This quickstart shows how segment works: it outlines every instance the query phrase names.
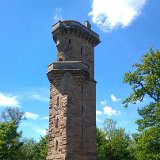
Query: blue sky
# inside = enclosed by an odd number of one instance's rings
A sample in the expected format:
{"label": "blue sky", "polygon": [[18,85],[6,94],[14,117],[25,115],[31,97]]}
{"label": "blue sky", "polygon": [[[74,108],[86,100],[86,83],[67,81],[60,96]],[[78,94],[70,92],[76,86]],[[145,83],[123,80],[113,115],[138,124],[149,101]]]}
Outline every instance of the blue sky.
{"label": "blue sky", "polygon": [[160,0],[101,0],[70,0],[66,1],[62,0],[50,0],[46,1],[40,0],[2,0],[0,6],[0,93],[0,110],[4,109],[6,106],[19,107],[25,114],[28,120],[21,123],[20,129],[23,130],[24,137],[33,137],[36,139],[45,134],[45,131],[48,127],[49,90],[49,83],[46,74],[48,64],[56,60],[56,48],[51,35],[51,28],[54,23],[60,19],[63,20],[69,19],[76,20],[82,23],[86,20],[90,21],[93,30],[99,34],[101,42],[95,49],[95,79],[97,82],[97,126],[102,126],[102,123],[105,118],[112,118],[116,120],[119,126],[125,127],[127,131],[135,132],[137,127],[134,122],[138,117],[136,109],[148,103],[147,97],[142,104],[132,105],[128,109],[122,107],[122,100],[131,93],[130,86],[122,83],[124,73],[131,70],[132,63],[139,62],[142,55],[147,52],[150,47],[154,49],[160,49],[159,36],[160,38],[160,16],[159,12]]}

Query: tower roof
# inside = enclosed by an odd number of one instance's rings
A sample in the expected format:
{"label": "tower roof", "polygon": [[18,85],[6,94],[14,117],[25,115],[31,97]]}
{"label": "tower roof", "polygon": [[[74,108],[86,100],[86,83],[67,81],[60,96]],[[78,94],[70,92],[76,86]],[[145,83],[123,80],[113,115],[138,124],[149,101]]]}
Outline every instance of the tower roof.
{"label": "tower roof", "polygon": [[87,21],[86,20],[85,25],[82,24],[76,21],[70,20],[67,20],[63,21],[59,21],[54,25],[52,26],[52,30],[53,40],[56,42],[58,38],[59,37],[67,34],[68,35],[74,35],[83,39],[87,41],[93,45],[94,46],[98,45],[100,42],[99,35],[91,30],[91,26],[89,22]]}

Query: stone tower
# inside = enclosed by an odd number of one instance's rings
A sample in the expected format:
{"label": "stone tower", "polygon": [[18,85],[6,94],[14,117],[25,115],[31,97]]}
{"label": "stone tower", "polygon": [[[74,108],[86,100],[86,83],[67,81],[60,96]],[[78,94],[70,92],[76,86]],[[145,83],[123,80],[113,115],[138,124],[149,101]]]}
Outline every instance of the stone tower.
{"label": "stone tower", "polygon": [[53,39],[56,44],[57,50],[57,62],[51,63],[48,67],[48,71],[47,75],[50,82],[50,96],[49,119],[49,129],[48,134],[49,138],[48,153],[47,160],[96,160],[96,83],[94,79],[94,47],[100,43],[99,37],[96,33],[92,31],[90,23],[87,20],[84,25],[78,22],[70,20],[65,21],[60,21],[53,25],[52,30]]}

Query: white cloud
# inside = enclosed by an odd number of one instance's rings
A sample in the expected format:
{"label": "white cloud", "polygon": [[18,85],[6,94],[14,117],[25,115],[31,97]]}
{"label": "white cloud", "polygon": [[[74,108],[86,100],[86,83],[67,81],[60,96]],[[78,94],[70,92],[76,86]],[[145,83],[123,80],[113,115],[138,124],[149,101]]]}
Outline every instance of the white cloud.
{"label": "white cloud", "polygon": [[92,7],[92,11],[88,14],[91,16],[93,23],[95,23],[102,31],[107,32],[111,31],[116,28],[123,28],[129,26],[140,14],[147,0],[93,0]]}
{"label": "white cloud", "polygon": [[[100,102],[103,107],[103,108],[102,112],[101,110],[96,110],[96,116],[97,120],[99,119],[97,118],[99,114],[100,115],[105,115],[112,116],[116,116],[121,114],[121,112],[112,108],[108,106],[107,107],[107,103],[105,99],[104,101],[102,101]],[[112,99],[114,96],[114,100],[120,100],[118,99],[113,95],[112,94]]]}
{"label": "white cloud", "polygon": [[107,105],[107,101],[105,99],[104,101],[100,101],[100,104],[103,106]]}
{"label": "white cloud", "polygon": [[112,101],[115,102],[117,102],[121,100],[114,95],[112,93],[111,96],[110,96]]}
{"label": "white cloud", "polygon": [[114,109],[110,108],[112,107],[106,106],[103,108],[103,113],[109,116],[113,116],[120,115],[120,111],[118,111]]}
{"label": "white cloud", "polygon": [[102,123],[104,121],[102,120],[97,117],[96,118],[96,122]]}
{"label": "white cloud", "polygon": [[42,95],[35,93],[33,93],[30,95],[32,99],[43,102],[49,102],[49,98]]}
{"label": "white cloud", "polygon": [[18,102],[17,97],[9,95],[6,95],[0,92],[0,107],[20,107],[19,100]]}
{"label": "white cloud", "polygon": [[101,111],[96,110],[96,117],[98,115],[102,115],[104,113]]}
{"label": "white cloud", "polygon": [[56,8],[55,10],[54,21],[57,21],[62,20],[62,8]]}
{"label": "white cloud", "polygon": [[36,132],[42,134],[40,135],[45,136],[47,134],[47,130],[45,129],[36,129]]}
{"label": "white cloud", "polygon": [[19,96],[22,100],[34,100],[47,103],[49,102],[49,91],[48,87],[43,87],[39,88],[30,88],[23,90],[22,90],[18,92]]}
{"label": "white cloud", "polygon": [[43,117],[40,119],[49,120],[49,117],[47,116]]}
{"label": "white cloud", "polygon": [[25,115],[24,115],[26,118],[35,120],[39,118],[39,115],[34,113],[29,112],[25,112]]}

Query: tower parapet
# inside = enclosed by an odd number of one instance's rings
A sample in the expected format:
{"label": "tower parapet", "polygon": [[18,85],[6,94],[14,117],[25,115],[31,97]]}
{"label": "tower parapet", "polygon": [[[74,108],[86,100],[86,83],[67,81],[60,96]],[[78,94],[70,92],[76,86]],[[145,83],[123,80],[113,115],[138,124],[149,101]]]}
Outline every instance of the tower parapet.
{"label": "tower parapet", "polygon": [[63,36],[67,34],[76,36],[87,42],[92,44],[93,48],[94,47],[100,43],[99,36],[99,35],[91,30],[91,26],[89,22],[87,21],[86,20],[83,26],[81,23],[80,23],[76,21],[71,20],[67,20],[65,21],[58,21],[56,24],[52,26],[52,30],[53,40],[54,40],[56,44],[60,36]]}

